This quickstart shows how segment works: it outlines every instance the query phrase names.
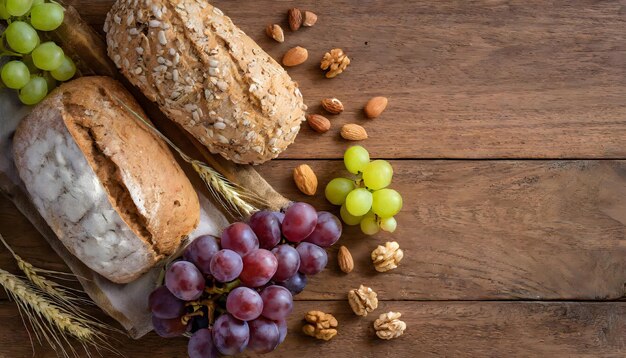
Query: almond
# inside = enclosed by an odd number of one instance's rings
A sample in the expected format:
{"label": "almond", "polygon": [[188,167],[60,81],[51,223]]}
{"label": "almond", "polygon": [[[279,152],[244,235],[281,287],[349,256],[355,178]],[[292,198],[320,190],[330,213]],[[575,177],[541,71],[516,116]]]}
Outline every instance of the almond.
{"label": "almond", "polygon": [[306,27],[310,27],[314,25],[317,21],[318,18],[316,14],[310,11],[304,11],[302,25]]}
{"label": "almond", "polygon": [[364,108],[365,113],[368,118],[372,119],[380,116],[387,106],[389,100],[385,97],[374,97],[368,101]]}
{"label": "almond", "polygon": [[354,141],[358,141],[363,140],[368,138],[367,132],[362,126],[355,124],[345,124],[341,130],[341,135],[344,139]]}
{"label": "almond", "polygon": [[308,50],[302,47],[298,46],[287,51],[284,56],[282,60],[284,66],[290,67],[299,65],[305,62],[308,58]]}
{"label": "almond", "polygon": [[302,12],[297,8],[290,8],[288,12],[288,20],[290,28],[292,31],[296,31],[301,27],[303,19]]}
{"label": "almond", "polygon": [[315,195],[317,189],[318,183],[317,177],[310,166],[305,164],[302,164],[295,168],[293,172],[293,177],[296,184],[299,190],[303,193],[310,196]]}
{"label": "almond", "polygon": [[322,100],[321,104],[324,109],[328,112],[332,114],[339,114],[343,112],[344,111],[344,107],[341,101],[336,98],[327,98]]}
{"label": "almond", "polygon": [[266,34],[270,37],[276,41],[280,43],[284,42],[284,33],[281,27],[277,24],[269,24],[266,28]]}
{"label": "almond", "polygon": [[338,263],[341,270],[345,273],[350,273],[354,268],[354,262],[351,254],[347,248],[348,247],[342,246],[339,249],[337,259],[338,257]]}
{"label": "almond", "polygon": [[314,130],[319,133],[323,133],[327,132],[330,128],[331,125],[329,120],[323,116],[316,114],[309,114],[311,115],[307,115],[307,121],[310,127]]}

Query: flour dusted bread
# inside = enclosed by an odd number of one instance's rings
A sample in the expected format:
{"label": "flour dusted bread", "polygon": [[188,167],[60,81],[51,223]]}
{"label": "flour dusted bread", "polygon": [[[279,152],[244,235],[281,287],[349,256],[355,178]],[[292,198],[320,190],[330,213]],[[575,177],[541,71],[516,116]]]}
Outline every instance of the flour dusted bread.
{"label": "flour dusted bread", "polygon": [[140,107],[118,82],[106,77],[83,77],[62,85],[37,106],[20,124],[14,137],[14,153],[17,169],[37,209],[68,250],[93,270],[116,283],[128,283],[151,268],[160,260],[174,253],[179,247],[183,238],[195,228],[199,220],[199,205],[197,196],[191,184],[164,143],[126,109],[120,105],[120,100],[138,113],[144,115]]}
{"label": "flour dusted bread", "polygon": [[122,73],[151,100],[156,102],[168,117],[179,124],[214,153],[218,153],[234,162],[258,164],[276,157],[294,141],[304,117],[306,108],[299,90],[286,71],[218,9],[204,0],[118,0],[108,14],[104,29],[107,33],[108,53]]}

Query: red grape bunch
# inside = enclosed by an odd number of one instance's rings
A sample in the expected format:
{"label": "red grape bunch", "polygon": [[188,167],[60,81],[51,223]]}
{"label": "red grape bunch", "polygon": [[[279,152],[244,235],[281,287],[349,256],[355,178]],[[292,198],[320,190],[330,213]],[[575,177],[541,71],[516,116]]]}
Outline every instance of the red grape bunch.
{"label": "red grape bunch", "polygon": [[164,285],[154,290],[148,298],[155,332],[165,338],[191,334],[188,346],[189,358],[203,358],[237,354],[247,350],[257,353],[267,353],[273,351],[285,339],[287,332],[286,319],[293,309],[293,297],[304,289],[307,282],[307,275],[317,274],[325,268],[328,260],[325,248],[334,244],[341,236],[342,224],[336,216],[327,212],[317,212],[311,205],[304,203],[294,203],[284,212],[259,211],[252,216],[248,223],[236,222],[226,228],[219,239],[209,235],[200,236],[185,249],[181,260],[175,261],[167,267]]}

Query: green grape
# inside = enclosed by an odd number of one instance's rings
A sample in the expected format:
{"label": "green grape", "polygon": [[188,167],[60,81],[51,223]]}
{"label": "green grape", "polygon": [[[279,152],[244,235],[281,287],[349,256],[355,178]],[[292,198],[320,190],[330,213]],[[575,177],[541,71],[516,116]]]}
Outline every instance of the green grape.
{"label": "green grape", "polygon": [[2,81],[8,88],[15,89],[19,89],[25,86],[30,80],[30,73],[27,67],[23,62],[19,61],[10,61],[3,66],[0,74]]}
{"label": "green grape", "polygon": [[19,98],[24,104],[29,105],[33,105],[39,103],[47,94],[47,87],[46,80],[41,77],[33,77],[24,87],[20,89],[19,94]]}
{"label": "green grape", "polygon": [[378,233],[380,229],[376,220],[375,217],[364,217],[361,222],[360,225],[361,230],[364,234],[369,235],[374,235]]}
{"label": "green grape", "polygon": [[66,81],[70,79],[75,75],[76,71],[76,67],[73,61],[67,56],[65,56],[61,66],[51,72],[52,77],[59,81]]}
{"label": "green grape", "polygon": [[62,24],[64,17],[64,10],[62,6],[56,3],[43,3],[35,6],[34,5],[31,11],[31,24],[35,29],[43,31],[51,31],[56,29]]}
{"label": "green grape", "polygon": [[392,217],[398,213],[401,209],[403,204],[401,195],[396,191],[392,189],[383,189],[374,192],[373,194],[372,211],[377,215],[382,218],[388,218]]}
{"label": "green grape", "polygon": [[0,0],[0,19],[5,20],[9,19],[10,15],[7,10],[5,4],[3,0]]}
{"label": "green grape", "polygon": [[363,180],[366,187],[372,190],[378,190],[386,187],[391,184],[393,173],[393,169],[391,165],[387,161],[383,160],[376,160],[371,162],[367,165],[363,171]]}
{"label": "green grape", "polygon": [[346,208],[351,215],[356,216],[361,216],[366,214],[372,207],[372,193],[364,188],[357,188],[349,193],[346,198],[346,203],[345,201]]}
{"label": "green grape", "polygon": [[384,231],[392,233],[396,230],[397,226],[397,222],[395,218],[393,217],[388,217],[390,218],[385,218],[380,220],[380,228]]}
{"label": "green grape", "polygon": [[53,71],[61,66],[65,57],[62,49],[52,41],[50,41],[41,44],[34,49],[32,53],[33,62],[38,68],[47,71]]}
{"label": "green grape", "polygon": [[340,209],[340,215],[343,221],[346,225],[353,226],[357,225],[361,222],[362,218],[361,216],[354,216],[349,213],[346,208],[346,204],[343,204]]}
{"label": "green grape", "polygon": [[325,196],[329,202],[335,205],[342,205],[345,201],[346,197],[355,187],[354,181],[344,178],[333,178],[327,185],[325,189]]}
{"label": "green grape", "polygon": [[33,0],[33,4],[32,6],[34,7],[36,5],[42,4],[46,1],[44,0]]}
{"label": "green grape", "polygon": [[4,33],[5,38],[10,48],[16,52],[23,54],[29,54],[39,43],[39,37],[35,29],[25,22],[19,21],[13,21],[6,29]]}
{"label": "green grape", "polygon": [[347,169],[350,173],[357,174],[362,171],[369,162],[370,158],[368,151],[364,147],[360,146],[353,146],[348,148],[344,154],[344,163]]}
{"label": "green grape", "polygon": [[56,79],[52,76],[50,72],[44,72],[43,75],[43,77],[46,81],[48,93],[52,91],[57,85],[57,83]]}
{"label": "green grape", "polygon": [[6,0],[5,5],[7,12],[11,15],[16,17],[25,15],[31,8],[33,0]]}

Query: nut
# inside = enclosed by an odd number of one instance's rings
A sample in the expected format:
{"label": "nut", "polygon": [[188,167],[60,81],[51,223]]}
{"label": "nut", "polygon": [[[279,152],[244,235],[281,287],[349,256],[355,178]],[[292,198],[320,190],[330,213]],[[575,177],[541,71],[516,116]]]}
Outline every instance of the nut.
{"label": "nut", "polygon": [[269,24],[266,28],[266,34],[270,37],[276,41],[280,43],[284,42],[285,38],[284,37],[284,33],[281,27],[277,24]]}
{"label": "nut", "polygon": [[292,31],[296,31],[301,27],[303,19],[302,12],[297,8],[290,8],[288,12],[288,20],[290,28]]}
{"label": "nut", "polygon": [[335,48],[329,52],[325,53],[321,62],[320,69],[329,71],[325,74],[327,78],[334,78],[345,70],[350,63],[350,59],[348,57],[343,51],[342,49]]}
{"label": "nut", "polygon": [[373,119],[381,115],[387,106],[389,100],[385,97],[374,97],[368,101],[364,108],[365,115],[369,118]]}
{"label": "nut", "polygon": [[326,98],[321,101],[321,103],[322,107],[328,112],[332,114],[339,114],[343,112],[344,111],[344,107],[341,101],[336,98]]}
{"label": "nut", "polygon": [[374,323],[374,327],[376,331],[376,335],[381,339],[388,340],[399,337],[403,334],[406,329],[406,323],[398,319],[401,317],[401,313],[397,312],[386,312],[388,313],[381,314],[378,319]]}
{"label": "nut", "polygon": [[342,246],[339,249],[337,259],[338,257],[338,263],[341,270],[345,273],[350,273],[354,268],[354,262],[351,254],[347,248],[348,247]]}
{"label": "nut", "polygon": [[376,271],[381,272],[385,272],[397,268],[397,266],[403,257],[403,251],[399,247],[399,243],[395,242],[386,242],[384,247],[380,245],[371,253],[371,257],[376,270]]}
{"label": "nut", "polygon": [[302,47],[298,46],[287,51],[282,59],[283,65],[290,67],[299,65],[305,62],[308,58],[308,50]]}
{"label": "nut", "polygon": [[325,117],[317,114],[311,114],[307,115],[307,122],[312,129],[319,133],[323,133],[327,132],[330,128],[331,125],[329,120]]}
{"label": "nut", "polygon": [[316,14],[310,11],[304,11],[303,14],[303,20],[302,25],[306,27],[310,27],[314,25],[317,22],[318,18]]}
{"label": "nut", "polygon": [[310,196],[315,195],[317,189],[318,183],[317,177],[310,166],[306,164],[302,164],[295,168],[293,172],[293,177],[296,184],[300,191],[305,194]]}
{"label": "nut", "polygon": [[368,313],[373,311],[378,307],[378,303],[377,294],[371,288],[361,285],[360,285],[359,289],[354,289],[348,292],[348,301],[352,309],[356,315],[362,316],[366,317]]}
{"label": "nut", "polygon": [[362,126],[355,124],[345,124],[341,130],[341,135],[344,139],[348,140],[357,141],[367,139],[368,137],[366,130]]}
{"label": "nut", "polygon": [[330,314],[319,311],[309,311],[304,318],[307,323],[303,327],[303,332],[307,335],[327,341],[337,335],[338,321]]}

